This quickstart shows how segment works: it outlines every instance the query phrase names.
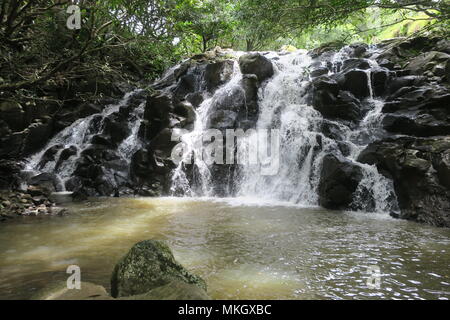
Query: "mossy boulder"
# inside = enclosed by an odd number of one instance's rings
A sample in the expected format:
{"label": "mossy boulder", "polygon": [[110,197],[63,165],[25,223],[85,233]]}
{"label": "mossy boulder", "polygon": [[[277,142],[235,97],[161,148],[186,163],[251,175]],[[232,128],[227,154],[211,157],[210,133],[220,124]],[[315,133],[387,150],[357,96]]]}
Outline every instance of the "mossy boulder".
{"label": "mossy boulder", "polygon": [[206,282],[198,276],[192,274],[176,261],[170,249],[164,242],[155,240],[145,240],[134,245],[131,249],[116,265],[111,278],[111,295],[114,297],[123,297],[144,294],[156,288],[164,286],[176,280],[195,285],[206,291]]}

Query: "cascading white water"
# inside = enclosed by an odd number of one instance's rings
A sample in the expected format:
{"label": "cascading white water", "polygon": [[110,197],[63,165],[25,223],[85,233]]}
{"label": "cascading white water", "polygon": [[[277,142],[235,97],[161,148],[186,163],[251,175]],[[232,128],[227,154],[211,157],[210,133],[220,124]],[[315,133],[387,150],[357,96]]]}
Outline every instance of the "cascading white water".
{"label": "cascading white water", "polygon": [[[239,83],[242,79],[242,75],[238,64],[235,60],[231,77],[227,83],[204,100],[196,111],[196,119],[194,125],[194,129],[189,133],[182,136],[180,141],[184,143],[184,153],[183,158],[177,166],[172,175],[172,186],[171,191],[174,195],[178,192],[188,196],[214,196],[212,185],[210,167],[205,161],[203,150],[203,135],[207,127],[211,109],[219,99],[232,95],[235,89],[240,87]],[[193,189],[186,174],[186,166],[191,163],[194,165],[198,176],[196,188]]]}
{"label": "cascading white water", "polygon": [[133,112],[129,126],[131,129],[131,134],[119,145],[118,150],[119,153],[122,158],[127,160],[129,164],[131,157],[137,150],[141,149],[143,145],[141,140],[139,139],[138,134],[143,116],[145,108],[145,102],[142,102]]}
{"label": "cascading white water", "polygon": [[[234,188],[228,195],[251,198],[263,198],[269,201],[285,201],[306,206],[317,206],[319,202],[318,188],[324,155],[337,152],[340,148],[339,142],[329,138],[321,132],[325,120],[321,113],[308,104],[308,99],[311,82],[309,71],[315,62],[305,50],[292,53],[269,53],[265,55],[272,61],[275,71],[274,76],[262,84],[258,93],[259,116],[256,125],[256,129],[278,129],[280,134],[280,164],[278,172],[273,175],[262,175],[260,165],[240,165],[233,174]],[[242,87],[243,76],[238,64],[235,60],[233,72],[229,80],[212,94],[207,93],[203,80],[196,84],[205,99],[195,111],[196,117],[192,131],[182,136],[184,156],[172,173],[171,191],[173,195],[216,197],[211,166],[207,164],[203,153],[204,133],[208,126],[214,107],[236,94],[236,90],[244,91]],[[381,175],[375,167],[357,162],[358,155],[382,133],[381,119],[384,102],[378,98],[374,97],[369,68],[368,73],[370,96],[361,103],[368,113],[355,129],[337,121],[326,120],[338,128],[345,138],[345,142],[349,148],[349,154],[346,158],[362,170],[363,177],[354,195],[353,207],[382,212],[388,212],[396,208],[396,200],[392,199],[393,189],[392,182]],[[56,174],[63,186],[72,176],[81,153],[91,145],[91,139],[99,133],[105,119],[127,104],[135,92],[129,92],[119,104],[107,106],[102,113],[78,120],[55,136],[44,149],[30,158],[25,165],[25,170],[37,173],[47,172]],[[144,146],[138,137],[139,129],[146,103],[142,103],[134,109],[128,119],[128,128],[131,133],[117,148],[118,155],[129,164],[133,154]],[[349,48],[345,47],[329,59],[332,64],[330,74],[340,72],[344,61],[349,58]],[[58,164],[61,152],[73,146],[77,153],[66,160]],[[47,151],[53,147],[57,147],[57,154],[43,165],[42,159]],[[173,73],[177,66],[167,71],[161,82],[176,83]],[[370,61],[372,69],[377,67],[376,61]],[[234,52],[235,57],[239,57],[242,53]],[[170,91],[173,86],[162,89]],[[323,61],[323,66],[330,62]]]}
{"label": "cascading white water", "polygon": [[[297,51],[296,53],[284,54],[271,53],[266,56],[274,62],[275,74],[259,89],[259,116],[256,129],[279,129],[281,137],[280,152],[280,167],[277,174],[270,176],[262,175],[259,165],[247,165],[241,166],[234,178],[238,196],[277,201],[286,201],[307,206],[318,206],[318,188],[323,157],[338,149],[337,142],[323,135],[320,128],[324,120],[321,114],[307,103],[307,94],[310,89],[309,69],[314,61],[305,51]],[[356,159],[378,133],[382,116],[383,101],[374,98],[368,70],[369,80],[370,96],[362,102],[369,111],[358,127],[353,129],[336,121],[330,121],[342,130],[350,148],[350,154],[347,159],[362,169],[363,178],[354,195],[354,206],[365,209],[373,208],[379,212],[387,212],[395,208],[396,204],[391,198],[393,188],[392,183],[378,172],[375,166],[358,163]],[[200,192],[194,192],[186,175],[186,158],[179,164],[173,175],[172,191],[181,189],[187,195],[214,196],[212,185],[210,168],[201,158],[202,132],[206,127],[211,107],[221,95],[230,94],[233,88],[238,85],[241,78],[240,71],[236,68],[235,73],[230,81],[203,103],[197,111],[197,118],[194,130],[181,138],[194,155],[196,168],[200,177]],[[343,61],[349,57],[347,46],[332,57],[333,71],[339,73]],[[368,204],[369,200],[375,203]],[[369,192],[370,199],[366,196]]]}
{"label": "cascading white water", "polygon": [[[44,173],[50,173],[55,174],[60,181],[63,191],[65,191],[65,182],[72,177],[78,160],[82,151],[90,146],[92,137],[100,132],[96,129],[102,128],[103,123],[105,118],[114,113],[119,111],[121,107],[127,105],[131,97],[140,90],[136,90],[126,94],[119,103],[106,106],[101,114],[94,114],[85,118],[79,119],[53,137],[42,150],[29,158],[25,163],[24,170],[35,174]],[[118,149],[121,157],[129,163],[132,155],[139,147],[139,140],[137,136],[145,104],[143,102],[139,107],[134,110],[132,118],[134,120],[128,123],[131,130],[131,135],[121,143]],[[61,154],[64,150],[71,147],[76,147],[76,154],[57,165]],[[59,147],[55,156],[43,166],[41,164],[44,154],[53,147]],[[94,125],[95,120],[99,122]]]}
{"label": "cascading white water", "polygon": [[280,167],[278,173],[272,176],[262,176],[258,166],[249,166],[242,169],[238,195],[248,197],[264,197],[265,199],[282,200],[309,205],[316,205],[318,200],[316,189],[319,177],[320,161],[325,152],[321,151],[319,155],[316,154],[320,136],[325,145],[323,149],[327,150],[326,145],[331,142],[320,134],[320,124],[323,119],[319,112],[306,104],[306,100],[309,81],[307,71],[313,60],[304,52],[279,56],[274,60],[275,74],[259,92],[259,101],[260,115],[257,124],[257,129],[271,129],[276,128],[280,129],[281,140],[280,149]]}

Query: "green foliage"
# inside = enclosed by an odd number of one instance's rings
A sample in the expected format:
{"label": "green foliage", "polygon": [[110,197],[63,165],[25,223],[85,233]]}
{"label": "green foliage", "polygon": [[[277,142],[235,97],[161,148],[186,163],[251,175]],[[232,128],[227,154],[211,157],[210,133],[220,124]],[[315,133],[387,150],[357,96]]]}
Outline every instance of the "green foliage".
{"label": "green foliage", "polygon": [[[129,79],[154,79],[165,69],[183,57],[211,49],[217,46],[228,47],[238,50],[277,50],[286,45],[310,49],[332,41],[343,43],[361,41],[372,43],[396,36],[406,36],[430,30],[446,35],[449,29],[450,5],[448,0],[282,0],[119,0],[1,0],[0,5],[0,78],[4,79],[0,87],[0,92],[34,86],[49,80],[62,82],[89,76],[95,73]],[[75,3],[80,4],[83,21],[81,30],[67,30],[67,6]]]}
{"label": "green foliage", "polygon": [[232,2],[221,0],[207,0],[201,1],[187,0],[180,3],[176,6],[174,16],[177,22],[176,29],[179,33],[179,37],[183,45],[189,50],[195,50],[196,47],[200,48],[203,52],[215,45],[223,44],[230,36],[235,23],[233,15],[234,6]]}
{"label": "green foliage", "polygon": [[450,14],[450,2],[446,0],[426,0],[422,1],[410,0],[397,1],[393,0],[288,0],[278,1],[256,0],[244,0],[246,11],[252,13],[256,28],[261,25],[270,25],[273,29],[278,27],[278,37],[264,45],[264,49],[275,49],[278,44],[291,44],[297,47],[310,49],[326,42],[338,40],[346,43],[360,41],[372,43],[395,36],[405,36],[428,30],[435,32],[448,33],[448,29]]}

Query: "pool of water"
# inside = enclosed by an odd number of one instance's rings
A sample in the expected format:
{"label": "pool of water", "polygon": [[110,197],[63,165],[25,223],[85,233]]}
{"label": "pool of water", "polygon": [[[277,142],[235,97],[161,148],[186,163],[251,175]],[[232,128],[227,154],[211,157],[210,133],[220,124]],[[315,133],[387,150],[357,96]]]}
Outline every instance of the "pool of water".
{"label": "pool of water", "polygon": [[[384,214],[333,212],[318,208],[306,208],[280,203],[268,203],[255,199],[124,198],[110,198],[69,205],[70,215],[62,217],[22,219],[0,225],[0,299],[28,299],[38,290],[53,281],[67,279],[66,268],[74,264],[80,266],[82,280],[102,284],[109,290],[109,280],[114,265],[136,242],[147,239],[165,239],[173,250],[176,259],[193,272],[199,274],[207,281],[210,295],[216,299],[450,299],[450,230],[435,228],[407,221],[395,220]],[[379,267],[380,273],[369,274],[368,270],[377,271]]]}

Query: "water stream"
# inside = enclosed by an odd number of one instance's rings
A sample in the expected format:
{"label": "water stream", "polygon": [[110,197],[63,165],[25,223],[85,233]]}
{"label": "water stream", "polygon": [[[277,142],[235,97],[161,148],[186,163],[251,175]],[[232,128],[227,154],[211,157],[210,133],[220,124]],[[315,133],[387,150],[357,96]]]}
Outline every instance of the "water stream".
{"label": "water stream", "polygon": [[[208,293],[215,299],[450,299],[449,252],[450,230],[435,228],[391,218],[383,214],[369,214],[329,211],[317,208],[306,208],[282,202],[276,203],[259,198],[232,198],[226,199],[204,198],[114,199],[108,198],[70,205],[71,215],[40,220],[30,219],[2,225],[0,236],[0,299],[30,298],[36,291],[53,281],[67,279],[66,267],[73,264],[80,265],[82,280],[97,283],[109,288],[110,275],[116,262],[138,241],[154,238],[166,240],[174,252],[176,258],[189,269],[205,278],[209,287]],[[368,276],[367,269],[371,266],[379,266],[381,274],[380,288],[367,287]]]}

